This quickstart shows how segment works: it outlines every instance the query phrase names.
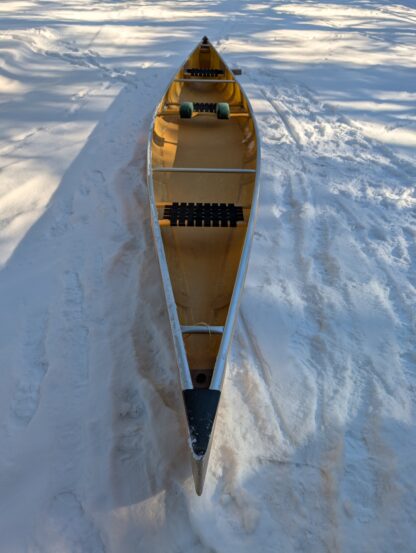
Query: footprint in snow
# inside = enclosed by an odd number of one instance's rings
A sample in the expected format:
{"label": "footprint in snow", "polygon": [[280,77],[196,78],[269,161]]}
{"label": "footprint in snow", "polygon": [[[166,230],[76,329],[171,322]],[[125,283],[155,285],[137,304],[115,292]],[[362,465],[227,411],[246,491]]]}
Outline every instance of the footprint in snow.
{"label": "footprint in snow", "polygon": [[105,549],[102,539],[97,529],[87,515],[80,501],[74,493],[70,492],[62,492],[54,497],[50,503],[47,511],[41,519],[35,535],[35,550],[44,553],[55,553],[58,551],[67,551],[73,553],[104,553]]}
{"label": "footprint in snow", "polygon": [[38,314],[28,318],[22,345],[22,358],[20,362],[20,370],[16,380],[16,384],[10,406],[10,421],[17,426],[27,426],[33,418],[39,406],[42,382],[48,370],[49,364],[45,344],[48,322],[48,315],[45,313],[40,315]]}

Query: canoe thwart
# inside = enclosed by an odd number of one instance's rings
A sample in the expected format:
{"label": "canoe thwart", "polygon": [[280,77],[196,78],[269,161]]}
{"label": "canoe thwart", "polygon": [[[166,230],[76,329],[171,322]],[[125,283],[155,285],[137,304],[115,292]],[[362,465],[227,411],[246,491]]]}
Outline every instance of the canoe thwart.
{"label": "canoe thwart", "polygon": [[[172,204],[172,202],[161,201],[155,203],[157,209],[158,208],[164,208],[164,207]],[[241,206],[239,206],[243,208],[243,210],[247,210],[249,211],[251,209],[251,205],[247,204]],[[248,217],[249,213],[248,212],[247,217]]]}
{"label": "canoe thwart", "polygon": [[236,168],[212,168],[190,167],[154,167],[152,172],[173,172],[196,173],[230,173],[255,174],[256,170],[252,169]]}
{"label": "canoe thwart", "polygon": [[[244,105],[241,103],[229,103],[230,108],[237,108],[244,109]],[[165,102],[164,106],[179,106],[182,104],[179,102],[172,102],[168,101],[166,102]]]}
{"label": "canoe thwart", "polygon": [[232,79],[220,79],[200,78],[177,78],[179,79],[174,79],[174,82],[181,83],[206,83],[213,84],[224,83],[228,84],[231,83],[236,84],[236,81]]}
{"label": "canoe thwart", "polygon": [[[171,116],[177,117],[181,116],[179,111],[175,111],[171,110],[173,111],[169,111],[158,113],[156,117]],[[250,113],[244,112],[232,112],[229,114],[229,118],[242,117],[251,117]],[[217,117],[217,113],[203,112],[199,112],[192,114],[192,117],[197,117],[206,116]]]}
{"label": "canoe thwart", "polygon": [[224,328],[223,326],[205,325],[182,325],[181,330],[183,334],[222,334]]}

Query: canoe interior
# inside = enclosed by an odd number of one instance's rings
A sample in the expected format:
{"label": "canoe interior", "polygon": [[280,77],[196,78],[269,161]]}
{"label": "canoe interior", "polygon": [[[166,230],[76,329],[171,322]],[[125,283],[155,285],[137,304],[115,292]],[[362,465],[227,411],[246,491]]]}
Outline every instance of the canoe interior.
{"label": "canoe interior", "polygon": [[[181,325],[225,325],[227,315],[246,232],[255,182],[255,173],[242,174],[154,172],[153,177],[155,200],[160,221],[164,216],[165,204],[176,202],[211,203],[230,203],[243,207],[244,221],[233,227],[168,226],[160,226],[171,281]],[[247,101],[237,83],[173,82],[158,107],[152,139],[152,168],[225,168],[256,169],[256,155],[257,149],[255,129]],[[191,334],[183,336],[194,386],[209,387],[222,335]],[[218,69],[224,71],[217,79],[234,79],[233,75],[226,67],[213,47],[200,44],[177,74],[174,79],[190,78],[185,69]],[[187,101],[198,102],[229,102],[232,116],[227,120],[218,120],[215,114],[200,114],[188,119],[178,118],[179,103]]]}

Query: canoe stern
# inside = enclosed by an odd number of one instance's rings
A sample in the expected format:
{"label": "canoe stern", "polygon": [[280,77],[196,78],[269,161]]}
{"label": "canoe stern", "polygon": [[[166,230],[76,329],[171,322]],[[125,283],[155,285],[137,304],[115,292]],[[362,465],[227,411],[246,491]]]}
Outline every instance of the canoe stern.
{"label": "canoe stern", "polygon": [[188,423],[190,444],[192,456],[192,468],[196,491],[199,496],[202,493],[211,446],[211,438],[213,433],[221,392],[218,390],[199,388],[183,390],[183,396],[186,415]]}

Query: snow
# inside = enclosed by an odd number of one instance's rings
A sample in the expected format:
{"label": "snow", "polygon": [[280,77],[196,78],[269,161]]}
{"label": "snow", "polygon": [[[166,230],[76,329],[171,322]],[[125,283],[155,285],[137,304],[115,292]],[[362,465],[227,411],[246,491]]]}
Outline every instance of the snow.
{"label": "snow", "polygon": [[[180,1],[3,0],[0,5],[0,485],[0,553],[80,553],[156,551],[204,553],[238,551],[413,553],[416,546],[415,453],[416,154],[416,5],[414,1],[291,2],[230,0]],[[231,354],[204,493],[199,499],[194,491],[170,333],[150,229],[145,176],[146,142],[153,109],[176,69],[204,33],[214,42],[231,66],[242,67],[241,81],[253,104],[262,138],[261,198],[250,265]]]}

